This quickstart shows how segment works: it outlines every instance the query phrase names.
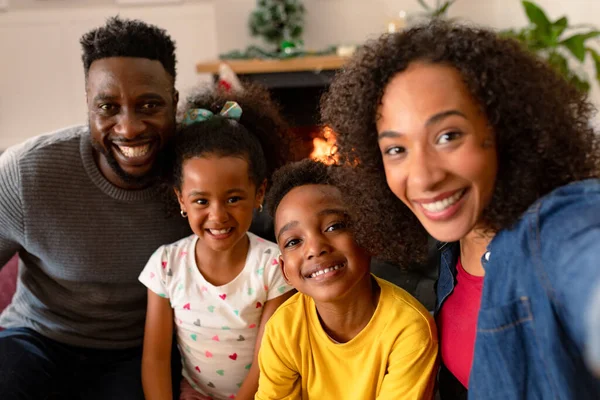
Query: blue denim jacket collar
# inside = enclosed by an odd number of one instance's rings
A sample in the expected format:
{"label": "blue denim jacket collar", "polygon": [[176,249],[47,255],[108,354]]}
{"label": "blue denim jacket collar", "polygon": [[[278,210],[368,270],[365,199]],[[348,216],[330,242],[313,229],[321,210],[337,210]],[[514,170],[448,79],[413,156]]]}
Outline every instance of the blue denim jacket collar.
{"label": "blue denim jacket collar", "polygon": [[[562,187],[534,204],[511,229],[499,232],[489,245],[487,255],[481,261],[486,272],[478,321],[474,354],[469,386],[469,398],[497,399],[518,398],[587,399],[600,398],[600,380],[592,376],[583,360],[584,335],[575,314],[572,323],[564,321],[574,314],[562,304],[578,304],[580,313],[589,312],[600,317],[600,310],[587,310],[587,297],[595,286],[598,290],[597,254],[600,246],[570,249],[580,243],[568,243],[571,237],[581,240],[580,230],[594,236],[583,242],[600,243],[600,180],[589,180]],[[440,258],[439,277],[436,287],[436,315],[454,289],[456,281],[456,266],[460,251],[459,242],[439,244]],[[557,272],[553,258],[564,257],[568,259],[581,259],[584,264],[569,270],[563,264]],[[577,225],[577,235],[562,237],[563,228],[569,228],[564,218]],[[561,289],[566,287],[568,298],[562,299]],[[565,282],[561,281],[567,273],[570,278]],[[553,249],[561,249],[557,254]],[[576,285],[572,291],[570,285]]]}

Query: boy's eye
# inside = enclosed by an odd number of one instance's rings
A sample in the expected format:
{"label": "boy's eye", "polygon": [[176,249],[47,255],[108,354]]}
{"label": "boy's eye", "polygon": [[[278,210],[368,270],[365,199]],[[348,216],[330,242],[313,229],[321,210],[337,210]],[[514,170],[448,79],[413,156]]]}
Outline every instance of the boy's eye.
{"label": "boy's eye", "polygon": [[294,238],[287,240],[284,244],[284,248],[287,248],[292,247],[298,244],[300,241],[299,239],[295,239]]}
{"label": "boy's eye", "polygon": [[452,132],[448,132],[441,134],[438,138],[436,142],[436,144],[446,144],[457,139],[463,135],[459,132],[453,131]]}
{"label": "boy's eye", "polygon": [[329,232],[336,231],[341,229],[345,229],[347,226],[346,222],[337,222],[329,226],[325,229],[325,232]]}

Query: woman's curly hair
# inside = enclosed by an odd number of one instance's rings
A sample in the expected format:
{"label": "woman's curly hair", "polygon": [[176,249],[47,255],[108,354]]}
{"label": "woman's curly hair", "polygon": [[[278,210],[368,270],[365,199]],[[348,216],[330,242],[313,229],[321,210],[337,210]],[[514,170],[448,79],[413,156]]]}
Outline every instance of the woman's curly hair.
{"label": "woman's curly hair", "polygon": [[493,232],[510,227],[532,203],[559,186],[575,181],[598,176],[600,163],[599,140],[590,124],[593,108],[584,94],[568,84],[561,76],[542,60],[529,53],[515,40],[500,37],[493,32],[485,29],[435,22],[394,34],[387,34],[363,46],[342,71],[337,74],[321,103],[322,121],[337,133],[337,143],[341,163],[354,166],[343,168],[338,184],[356,207],[357,238],[362,245],[383,259],[404,262],[424,255],[426,234],[418,220],[388,188],[377,141],[376,118],[385,88],[392,78],[416,61],[452,66],[458,70],[473,97],[481,107],[494,133],[498,159],[498,171],[493,196],[482,217]]}
{"label": "woman's curly hair", "polygon": [[[167,210],[175,211],[173,202],[174,196],[171,188],[181,189],[183,166],[186,160],[208,154],[215,154],[219,156],[240,156],[248,160],[250,177],[258,187],[266,178],[269,183],[273,172],[287,162],[290,156],[289,137],[289,128],[280,114],[279,106],[273,102],[267,89],[257,84],[245,83],[243,91],[228,91],[218,87],[201,87],[189,96],[184,106],[180,111],[180,119],[187,110],[198,108],[209,110],[215,115],[211,119],[185,126],[181,124],[165,150],[164,168],[163,169],[166,182],[163,186],[166,195],[172,198]],[[218,115],[227,101],[236,101],[242,109],[241,118],[237,121]]]}

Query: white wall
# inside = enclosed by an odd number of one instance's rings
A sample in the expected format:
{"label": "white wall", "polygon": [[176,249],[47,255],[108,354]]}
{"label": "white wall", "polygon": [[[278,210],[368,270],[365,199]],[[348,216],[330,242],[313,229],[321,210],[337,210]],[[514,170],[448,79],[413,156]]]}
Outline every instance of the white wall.
{"label": "white wall", "polygon": [[[177,43],[178,69],[177,86],[184,95],[189,88],[208,77],[195,74],[194,67],[197,62],[216,58],[218,54],[261,42],[250,37],[247,27],[248,14],[255,6],[256,0],[183,0],[181,4],[159,6],[119,7],[111,0],[9,0],[11,6],[7,12],[0,12],[0,150],[35,135],[72,124],[85,122],[86,115],[84,85],[78,40],[83,33],[102,24],[106,17],[119,14],[125,17],[139,18],[166,28]],[[320,49],[332,44],[358,44],[383,32],[388,19],[401,9],[413,13],[420,10],[416,0],[304,0],[308,12],[304,38],[307,49]],[[451,10],[451,16],[496,28],[521,27],[527,22],[519,0],[458,0]],[[600,0],[537,0],[553,20],[566,14],[572,23],[588,23],[600,27]],[[595,103],[600,105],[600,91],[595,83],[591,96]],[[587,69],[593,78],[593,71],[589,64]]]}

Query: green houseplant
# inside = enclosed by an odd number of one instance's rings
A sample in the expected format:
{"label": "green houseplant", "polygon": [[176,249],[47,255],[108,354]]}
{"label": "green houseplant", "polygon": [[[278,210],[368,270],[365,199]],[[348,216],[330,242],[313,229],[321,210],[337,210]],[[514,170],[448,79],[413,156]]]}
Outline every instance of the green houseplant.
{"label": "green houseplant", "polygon": [[[515,38],[524,44],[527,48],[546,60],[571,83],[580,90],[588,92],[590,88],[589,78],[583,69],[583,64],[589,54],[592,58],[595,65],[596,80],[600,82],[600,58],[597,39],[600,35],[600,31],[592,26],[584,25],[570,26],[567,17],[563,16],[554,21],[549,19],[543,9],[531,1],[521,1],[530,24],[525,27],[517,30],[512,29],[501,32],[502,35]],[[572,56],[572,62],[568,59]]]}

